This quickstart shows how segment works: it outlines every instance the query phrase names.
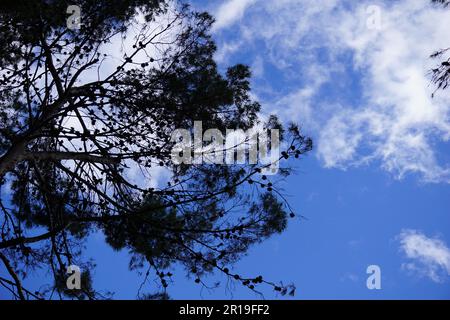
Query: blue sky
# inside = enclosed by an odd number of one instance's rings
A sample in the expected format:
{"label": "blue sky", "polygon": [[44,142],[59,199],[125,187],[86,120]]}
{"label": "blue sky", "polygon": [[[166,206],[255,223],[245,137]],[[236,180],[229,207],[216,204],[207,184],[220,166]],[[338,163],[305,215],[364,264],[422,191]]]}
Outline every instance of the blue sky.
{"label": "blue sky", "polygon": [[[195,8],[210,11],[217,19],[213,32],[218,45],[216,58],[222,69],[233,63],[245,63],[253,67],[253,94],[263,105],[263,114],[277,113],[284,121],[295,120],[314,139],[315,150],[302,160],[293,162],[297,172],[286,180],[284,187],[292,206],[308,220],[292,219],[287,231],[253,248],[235,267],[240,273],[254,274],[255,270],[266,278],[296,284],[297,290],[296,299],[450,299],[450,285],[450,91],[440,92],[432,99],[433,87],[426,73],[436,62],[427,58],[434,50],[450,46],[450,11],[433,7],[425,0],[374,1],[296,0],[265,1],[259,0],[227,0],[210,2],[195,0],[191,2]],[[127,270],[128,260],[126,252],[116,253],[104,245],[100,235],[90,239],[86,256],[95,257],[97,264],[94,280],[95,287],[116,292],[115,298],[134,299],[142,277]],[[254,293],[231,284],[221,275],[209,278],[210,282],[223,281],[220,289],[206,290],[184,278],[181,272],[175,272],[174,283],[168,287],[172,298],[197,299],[259,298]],[[366,267],[377,264],[381,269],[381,290],[368,290],[366,286]],[[267,290],[265,298],[286,298]],[[33,287],[39,281],[31,279],[28,284]],[[0,290],[0,298],[6,293]]]}
{"label": "blue sky", "polygon": [[[419,184],[415,178],[407,178],[401,181],[396,181],[375,166],[354,169],[347,171],[322,168],[312,155],[299,163],[298,174],[287,181],[286,190],[294,207],[309,220],[292,219],[287,231],[250,250],[249,255],[234,267],[242,274],[260,274],[267,278],[288,283],[293,282],[297,287],[296,299],[449,299],[450,291],[447,271],[439,270],[441,277],[438,283],[418,271],[408,272],[401,266],[407,263],[414,263],[425,272],[428,266],[417,259],[410,259],[401,248],[399,235],[403,229],[421,230],[429,238],[437,237],[445,243],[450,244],[448,210],[449,188],[434,184]],[[116,298],[133,298],[142,278],[126,270],[128,262],[126,252],[118,255],[102,245],[99,238],[90,250],[100,262],[95,270],[97,286],[117,291]],[[227,286],[225,277],[219,276],[210,278],[210,283],[221,280],[223,285],[218,289],[208,291],[183,278],[182,273],[176,273],[173,286],[168,288],[172,298],[187,299],[259,299],[255,294],[238,286]],[[381,290],[368,290],[366,286],[366,267],[375,264],[381,267]],[[277,296],[271,291],[265,291],[265,298],[287,298]]]}

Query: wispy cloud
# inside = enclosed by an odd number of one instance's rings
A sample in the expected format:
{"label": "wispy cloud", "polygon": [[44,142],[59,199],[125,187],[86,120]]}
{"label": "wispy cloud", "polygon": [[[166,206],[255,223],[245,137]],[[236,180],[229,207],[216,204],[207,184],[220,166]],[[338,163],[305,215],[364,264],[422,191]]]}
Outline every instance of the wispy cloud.
{"label": "wispy cloud", "polygon": [[340,277],[340,281],[343,282],[348,282],[346,281],[355,282],[353,283],[359,282],[359,276],[357,274],[351,273],[345,273],[344,275]]}
{"label": "wispy cloud", "polygon": [[215,13],[216,22],[214,25],[214,30],[218,30],[226,27],[231,25],[237,21],[242,18],[246,9],[258,0],[227,0],[221,5]]}
{"label": "wispy cloud", "polygon": [[[424,182],[450,182],[450,163],[443,162],[438,145],[448,144],[450,137],[450,96],[448,92],[442,92],[433,99],[431,95],[434,90],[427,74],[436,62],[428,58],[433,50],[450,46],[450,10],[440,9],[423,0],[376,1],[290,0],[261,1],[251,7],[246,0],[244,4],[237,5],[237,1],[228,1],[218,9],[219,28],[233,27],[233,48],[239,47],[239,54],[248,47],[256,51],[266,64],[281,71],[282,78],[273,79],[275,83],[285,82],[284,90],[271,101],[265,101],[276,112],[290,120],[294,119],[305,124],[315,137],[319,157],[325,167],[347,168],[373,162],[380,163],[384,169],[399,178],[411,173],[419,174]],[[369,28],[367,23],[373,13],[367,9],[374,4],[378,4],[381,19],[379,28]],[[240,18],[245,10],[245,20]]]}
{"label": "wispy cloud", "polygon": [[402,268],[407,271],[422,276],[426,276],[436,282],[441,282],[450,276],[450,250],[444,242],[437,238],[429,238],[419,231],[407,229],[409,230],[403,230],[398,237],[400,244],[400,249],[410,261],[402,265]]}

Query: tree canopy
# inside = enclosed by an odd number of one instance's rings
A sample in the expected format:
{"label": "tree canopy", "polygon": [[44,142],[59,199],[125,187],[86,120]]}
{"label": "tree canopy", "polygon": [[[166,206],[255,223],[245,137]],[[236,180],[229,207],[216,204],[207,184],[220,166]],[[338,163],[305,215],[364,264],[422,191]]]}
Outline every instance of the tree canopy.
{"label": "tree canopy", "polygon": [[[448,54],[450,51],[450,47],[448,48],[441,48],[434,52],[431,56],[431,58],[443,60],[436,67],[431,70],[432,81],[438,86],[436,90],[443,89],[447,89],[450,83],[450,57]],[[432,0],[432,2],[446,8],[450,6],[450,0]]]}
{"label": "tree canopy", "polygon": [[[216,46],[209,32],[213,19],[208,13],[195,11],[183,3],[157,0],[80,0],[81,26],[77,29],[67,28],[67,8],[72,1],[56,0],[21,1],[2,1],[0,12],[0,180],[2,191],[0,206],[0,258],[9,275],[0,277],[0,282],[16,299],[35,299],[62,298],[95,299],[108,297],[95,287],[90,272],[94,262],[83,260],[83,248],[90,234],[101,232],[114,250],[127,250],[130,254],[129,268],[159,278],[159,285],[138,294],[141,299],[166,298],[173,265],[180,265],[195,283],[206,286],[204,276],[214,272],[225,273],[231,280],[257,292],[260,285],[266,285],[283,294],[293,293],[295,288],[265,279],[260,275],[240,275],[232,266],[251,246],[285,229],[289,217],[296,217],[275,180],[264,174],[265,165],[247,163],[238,165],[202,164],[174,164],[170,157],[175,143],[170,137],[175,130],[181,128],[191,131],[194,121],[202,121],[204,128],[237,129],[280,130],[284,148],[276,162],[299,157],[312,149],[312,141],[301,134],[296,125],[283,126],[275,116],[265,118],[260,115],[260,104],[252,99],[250,92],[250,69],[238,63],[221,73],[214,59]],[[51,270],[53,281],[35,293],[22,284],[29,274],[38,269]],[[78,265],[83,269],[81,290],[68,290],[65,286],[66,270],[69,265]],[[157,170],[165,170],[169,178],[162,185],[153,181]],[[121,52],[114,44],[122,41],[127,48]],[[287,176],[291,171],[284,166],[278,175]],[[130,39],[130,29],[139,31]]]}

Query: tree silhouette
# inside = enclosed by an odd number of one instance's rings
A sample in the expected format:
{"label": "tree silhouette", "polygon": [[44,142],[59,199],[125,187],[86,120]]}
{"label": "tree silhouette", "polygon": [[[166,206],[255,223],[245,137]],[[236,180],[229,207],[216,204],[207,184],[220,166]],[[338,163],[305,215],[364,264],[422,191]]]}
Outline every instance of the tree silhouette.
{"label": "tree silhouette", "polygon": [[[224,132],[228,128],[268,130],[280,129],[284,150],[276,162],[299,156],[311,150],[312,141],[300,134],[298,127],[292,124],[285,130],[274,115],[263,121],[259,115],[260,105],[250,97],[249,68],[243,65],[235,65],[220,73],[213,58],[216,47],[209,33],[213,18],[206,13],[196,12],[183,3],[154,0],[126,1],[88,0],[78,1],[81,11],[81,28],[72,30],[66,26],[70,1],[15,1],[2,1],[0,23],[0,175],[2,190],[0,205],[0,259],[9,273],[0,282],[17,299],[71,298],[94,299],[109,297],[94,289],[90,273],[94,262],[83,261],[81,253],[90,233],[102,232],[110,246],[116,250],[127,249],[130,253],[130,270],[142,270],[147,278],[154,275],[160,282],[155,294],[138,293],[140,299],[169,298],[166,289],[171,282],[171,265],[182,265],[193,282],[206,286],[204,275],[221,271],[231,279],[257,292],[259,285],[268,285],[282,294],[293,293],[295,288],[269,281],[258,275],[243,276],[233,271],[232,266],[251,246],[285,229],[289,217],[295,216],[276,182],[263,172],[268,165],[245,163],[240,165],[196,164],[176,164],[170,159],[175,142],[170,138],[175,129],[183,128],[192,132],[193,121],[202,121],[204,128],[216,128]],[[35,269],[50,269],[54,281],[37,292],[31,292],[22,285],[23,280]],[[66,284],[68,265],[79,265],[83,271],[81,290],[67,290]],[[129,41],[129,29],[138,30],[126,52],[112,51],[108,46],[120,39]],[[150,187],[155,170],[165,170],[171,175],[166,184]],[[280,167],[280,176],[287,176],[291,170]]]}
{"label": "tree silhouette", "polygon": [[432,0],[433,3],[439,4],[445,7],[449,6],[450,5],[450,1],[448,0]]}
{"label": "tree silhouette", "polygon": [[[437,86],[437,90],[441,89],[445,89],[449,86],[450,82],[450,57],[448,54],[450,51],[450,47],[448,48],[440,49],[434,52],[430,57],[435,59],[439,58],[444,59],[436,67],[431,70],[432,80]],[[450,6],[450,0],[432,0],[432,4],[433,3],[440,5],[446,8]],[[446,53],[448,58],[445,58]]]}

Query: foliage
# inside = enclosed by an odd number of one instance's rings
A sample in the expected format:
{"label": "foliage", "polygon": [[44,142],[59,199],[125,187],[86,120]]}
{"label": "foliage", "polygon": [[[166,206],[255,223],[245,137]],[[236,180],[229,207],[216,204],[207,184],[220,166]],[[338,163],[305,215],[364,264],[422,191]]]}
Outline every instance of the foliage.
{"label": "foliage", "polygon": [[[62,298],[94,299],[106,297],[94,289],[90,272],[83,273],[83,292],[71,293],[64,289],[65,272],[68,265],[91,266],[83,261],[82,251],[90,233],[103,232],[109,245],[116,250],[129,250],[131,270],[146,271],[146,281],[152,271],[159,281],[161,294],[146,298],[165,298],[171,275],[170,268],[175,264],[182,265],[195,282],[204,285],[204,276],[213,272],[224,272],[229,278],[255,291],[260,284],[267,284],[280,293],[294,292],[293,287],[274,283],[257,276],[242,276],[230,269],[250,246],[286,229],[288,216],[295,217],[276,182],[262,174],[263,165],[176,165],[171,160],[171,133],[178,128],[192,129],[193,121],[202,121],[204,127],[222,130],[229,128],[247,129],[259,126],[264,130],[283,127],[274,115],[265,124],[258,114],[261,106],[250,96],[249,67],[242,65],[231,66],[224,74],[220,73],[213,58],[216,47],[208,32],[214,20],[206,13],[193,12],[188,5],[153,0],[117,1],[77,1],[83,10],[81,30],[69,30],[66,25],[68,1],[3,1],[0,17],[0,118],[0,184],[11,187],[11,196],[1,198],[0,216],[1,234],[0,249],[12,280],[0,278],[0,283],[11,290],[16,298],[52,298],[55,291]],[[301,135],[297,126],[293,125],[282,132],[286,149],[277,161],[300,156],[312,149],[311,140]],[[20,282],[35,269],[49,269],[55,282],[42,292],[30,293]],[[129,50],[118,62],[105,47],[118,39],[128,40],[130,27],[141,27]],[[170,174],[168,184],[151,187],[155,170],[164,170]],[[137,23],[136,13],[144,16],[146,23]],[[288,167],[280,170],[288,175]]]}

